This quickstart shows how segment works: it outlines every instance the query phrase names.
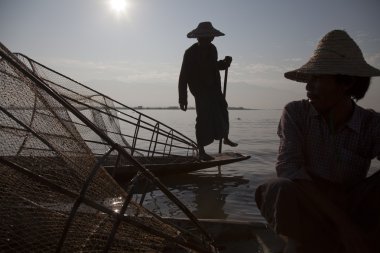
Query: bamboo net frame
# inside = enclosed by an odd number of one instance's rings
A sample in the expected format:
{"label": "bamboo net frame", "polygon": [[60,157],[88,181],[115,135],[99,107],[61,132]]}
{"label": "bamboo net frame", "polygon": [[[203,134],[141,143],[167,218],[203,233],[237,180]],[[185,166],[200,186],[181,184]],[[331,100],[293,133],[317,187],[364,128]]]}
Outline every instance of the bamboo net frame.
{"label": "bamboo net frame", "polygon": [[[93,89],[41,64],[22,54],[17,53],[16,56],[37,76],[48,86],[64,97],[67,101],[77,109],[104,132],[114,141],[120,145],[132,155],[136,157],[140,157],[139,160],[142,164],[149,163],[152,157],[166,157],[165,162],[174,163],[186,157],[192,162],[197,157],[198,151],[197,144],[189,138],[176,130],[161,122],[107,96]],[[71,118],[83,138],[95,155],[104,153],[107,147],[98,136],[89,134],[88,126],[82,124],[74,117]]]}
{"label": "bamboo net frame", "polygon": [[[70,99],[49,86],[37,75],[0,43],[0,89],[2,98],[0,104],[0,251],[15,252],[79,252],[182,252],[217,252],[212,239],[199,223],[196,218],[165,186],[128,152],[128,145],[102,129],[75,107]],[[136,188],[142,183],[156,186],[193,224],[196,232],[192,233],[171,224],[143,206],[143,196],[136,195]],[[112,154],[119,158],[115,162],[122,160],[130,162],[140,169],[128,183],[127,189],[123,190],[103,168],[105,162]],[[78,124],[83,126],[90,136],[96,136],[103,149],[93,148],[78,129]]]}

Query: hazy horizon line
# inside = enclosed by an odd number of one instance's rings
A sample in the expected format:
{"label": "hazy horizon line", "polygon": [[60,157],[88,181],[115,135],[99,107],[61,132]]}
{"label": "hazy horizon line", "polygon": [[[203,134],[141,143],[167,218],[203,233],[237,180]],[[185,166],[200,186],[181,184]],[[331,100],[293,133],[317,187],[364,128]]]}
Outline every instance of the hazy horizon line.
{"label": "hazy horizon line", "polygon": [[[150,109],[165,110],[180,110],[180,107],[178,106],[131,106],[130,108],[137,110],[146,110]],[[229,105],[228,110],[280,110],[282,109],[274,108],[248,108],[240,106],[230,106]],[[191,106],[186,109],[188,110],[195,110],[195,106]],[[127,109],[124,107],[114,107],[117,109]]]}

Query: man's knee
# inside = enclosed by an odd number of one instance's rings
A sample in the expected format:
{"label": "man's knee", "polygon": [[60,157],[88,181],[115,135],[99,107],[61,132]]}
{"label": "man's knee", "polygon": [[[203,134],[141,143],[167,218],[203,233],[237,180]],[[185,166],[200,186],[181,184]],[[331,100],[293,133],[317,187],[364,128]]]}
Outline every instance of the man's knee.
{"label": "man's knee", "polygon": [[263,204],[266,202],[271,202],[270,206],[271,205],[280,200],[278,199],[283,196],[295,196],[297,189],[295,183],[291,180],[286,178],[282,178],[278,177],[280,178],[275,178],[270,180],[265,183],[260,185],[256,190],[255,194],[255,198],[258,208],[261,209]]}

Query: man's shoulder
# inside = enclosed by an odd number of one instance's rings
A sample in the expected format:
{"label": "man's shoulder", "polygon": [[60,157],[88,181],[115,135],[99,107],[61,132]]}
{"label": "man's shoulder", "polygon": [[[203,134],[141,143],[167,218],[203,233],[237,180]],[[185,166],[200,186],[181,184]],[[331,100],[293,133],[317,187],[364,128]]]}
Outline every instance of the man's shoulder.
{"label": "man's shoulder", "polygon": [[[199,47],[198,43],[196,43],[192,44],[189,48],[187,48],[185,52],[194,52],[198,50],[199,48]],[[215,45],[211,43],[209,49],[211,49],[213,51],[217,51],[217,49]]]}
{"label": "man's shoulder", "polygon": [[370,110],[373,116],[374,120],[380,124],[380,113],[375,111],[371,109],[372,110]]}
{"label": "man's shoulder", "polygon": [[380,125],[380,113],[375,111],[376,110],[371,109],[367,109],[362,107],[358,105],[356,105],[356,110],[358,110],[361,116],[364,120],[370,120],[373,124],[378,125]]}
{"label": "man's shoulder", "polygon": [[298,101],[293,101],[286,104],[283,110],[283,116],[281,116],[285,119],[290,119],[295,123],[299,125],[305,125],[308,121],[309,123],[309,119],[313,118],[318,115],[318,114],[312,106],[307,100],[300,100]]}
{"label": "man's shoulder", "polygon": [[310,103],[306,100],[300,100],[296,101],[292,101],[285,105],[284,110],[286,110],[290,112],[307,113],[309,113],[312,109],[312,107]]}
{"label": "man's shoulder", "polygon": [[185,50],[184,57],[186,60],[190,60],[195,58],[197,54],[198,48],[197,43],[195,43]]}
{"label": "man's shoulder", "polygon": [[198,46],[197,47],[197,43],[192,44],[189,48],[186,49],[185,53],[188,54],[193,52],[197,50]]}

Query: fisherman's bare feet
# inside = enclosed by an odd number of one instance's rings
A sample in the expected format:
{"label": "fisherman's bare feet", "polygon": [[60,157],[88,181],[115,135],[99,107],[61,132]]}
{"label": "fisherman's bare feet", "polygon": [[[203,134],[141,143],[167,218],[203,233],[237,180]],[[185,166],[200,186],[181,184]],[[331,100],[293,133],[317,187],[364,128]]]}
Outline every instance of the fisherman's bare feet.
{"label": "fisherman's bare feet", "polygon": [[200,152],[199,155],[199,160],[206,161],[214,160],[214,157],[211,156],[204,152]]}
{"label": "fisherman's bare feet", "polygon": [[223,144],[224,143],[226,145],[228,145],[232,147],[234,147],[238,146],[238,144],[234,142],[233,142],[227,138],[224,138]]}

